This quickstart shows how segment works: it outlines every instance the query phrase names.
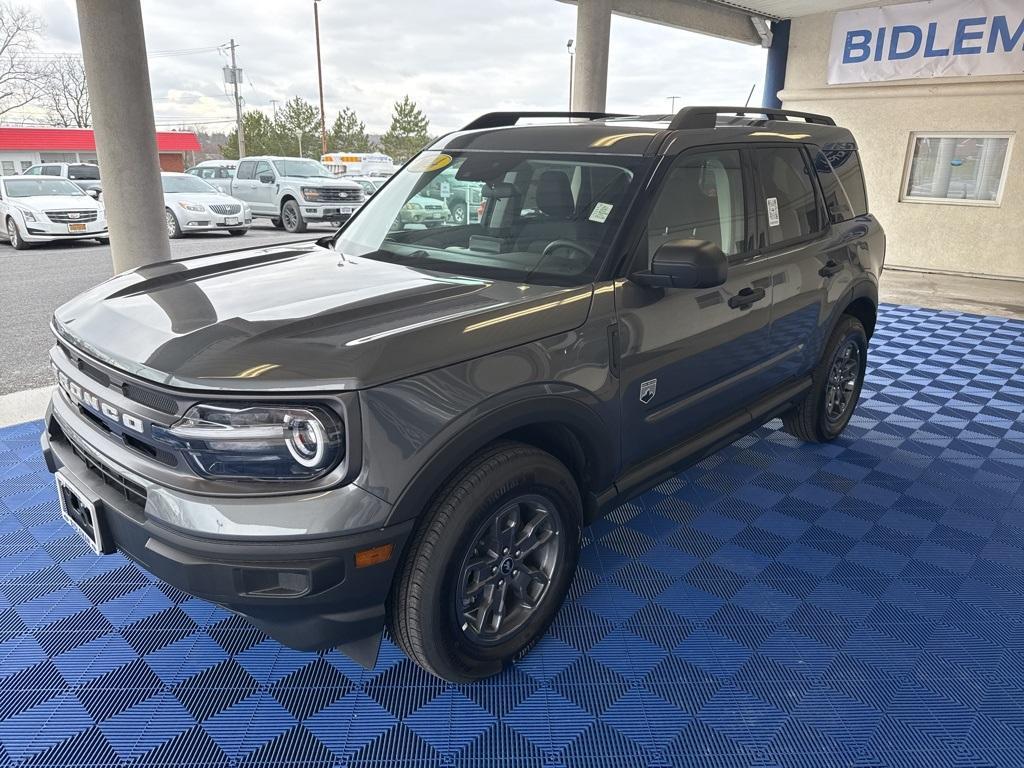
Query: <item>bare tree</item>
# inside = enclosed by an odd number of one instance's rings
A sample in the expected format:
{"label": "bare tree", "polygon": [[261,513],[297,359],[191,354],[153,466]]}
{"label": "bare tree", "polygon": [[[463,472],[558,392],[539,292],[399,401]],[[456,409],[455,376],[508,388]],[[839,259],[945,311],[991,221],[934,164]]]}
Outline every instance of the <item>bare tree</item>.
{"label": "bare tree", "polygon": [[38,59],[32,55],[38,38],[43,29],[43,23],[40,17],[28,8],[0,1],[0,116],[27,105],[38,95],[40,85],[46,76],[45,70],[38,65]]}
{"label": "bare tree", "polygon": [[84,63],[80,56],[73,55],[56,57],[46,69],[46,77],[40,84],[42,101],[47,110],[49,119],[52,124],[64,127],[88,128],[91,124],[91,107]]}

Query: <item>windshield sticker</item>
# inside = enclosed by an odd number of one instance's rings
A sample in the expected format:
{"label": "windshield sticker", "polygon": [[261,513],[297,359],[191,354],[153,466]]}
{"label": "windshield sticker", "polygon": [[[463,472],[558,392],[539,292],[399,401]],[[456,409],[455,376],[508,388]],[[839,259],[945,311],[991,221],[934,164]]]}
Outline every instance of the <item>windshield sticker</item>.
{"label": "windshield sticker", "polygon": [[771,197],[766,199],[768,219],[769,226],[774,227],[780,225],[780,218],[777,198]]}
{"label": "windshield sticker", "polygon": [[595,206],[588,220],[600,223],[604,223],[612,211],[613,209],[613,205],[605,202],[598,202]]}
{"label": "windshield sticker", "polygon": [[428,173],[438,171],[446,167],[451,163],[453,159],[450,155],[434,153],[425,153],[411,163],[407,168],[408,172],[419,173]]}

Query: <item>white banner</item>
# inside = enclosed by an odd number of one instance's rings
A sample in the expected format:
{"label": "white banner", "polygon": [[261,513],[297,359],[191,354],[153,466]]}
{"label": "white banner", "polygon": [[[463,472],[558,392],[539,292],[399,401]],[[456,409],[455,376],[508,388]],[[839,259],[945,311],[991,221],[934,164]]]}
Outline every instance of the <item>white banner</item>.
{"label": "white banner", "polygon": [[840,12],[835,16],[830,47],[828,84],[838,84],[938,77],[954,77],[1024,73],[1024,0],[931,0],[926,1]]}

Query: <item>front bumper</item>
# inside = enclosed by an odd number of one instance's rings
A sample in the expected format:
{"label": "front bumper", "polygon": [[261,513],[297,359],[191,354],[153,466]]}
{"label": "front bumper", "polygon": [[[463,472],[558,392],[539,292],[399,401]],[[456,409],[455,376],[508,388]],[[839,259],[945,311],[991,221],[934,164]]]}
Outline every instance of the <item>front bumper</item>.
{"label": "front bumper", "polygon": [[243,211],[232,215],[222,215],[209,210],[201,212],[183,209],[178,212],[179,224],[183,232],[193,232],[248,229],[252,223],[252,212]]}
{"label": "front bumper", "polygon": [[[262,535],[199,535],[168,520],[167,510],[198,503],[196,497],[155,485],[96,451],[94,436],[73,431],[71,406],[57,390],[47,412],[41,447],[49,472],[61,472],[98,511],[105,539],[126,556],[171,585],[241,615],[276,640],[298,650],[316,650],[337,647],[368,667],[374,664],[385,619],[385,605],[391,582],[413,522],[351,534],[279,538]],[[212,515],[221,510],[226,518],[246,513],[257,522],[282,502],[279,498],[254,497],[243,500],[209,497],[198,499]],[[387,544],[394,546],[389,561],[362,568],[355,567],[356,552]]]}
{"label": "front bumper", "polygon": [[307,220],[313,220],[337,222],[345,222],[360,206],[361,202],[346,202],[314,203],[303,200],[300,205],[303,218]]}
{"label": "front bumper", "polygon": [[49,242],[57,240],[70,240],[109,237],[106,220],[102,218],[92,222],[83,222],[81,231],[70,231],[68,223],[56,223],[38,216],[36,221],[25,221],[22,230],[22,239],[27,242]]}

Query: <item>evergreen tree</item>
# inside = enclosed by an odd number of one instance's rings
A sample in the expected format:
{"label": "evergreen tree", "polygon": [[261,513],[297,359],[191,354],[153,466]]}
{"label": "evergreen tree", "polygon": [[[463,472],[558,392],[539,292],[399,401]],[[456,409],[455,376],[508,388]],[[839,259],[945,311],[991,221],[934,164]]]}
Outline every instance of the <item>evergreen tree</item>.
{"label": "evergreen tree", "polygon": [[301,97],[295,96],[288,100],[278,112],[274,123],[278,146],[278,154],[290,156],[319,159],[321,155],[321,139],[319,115],[318,109]]}
{"label": "evergreen tree", "polygon": [[[247,155],[278,154],[279,142],[276,126],[270,118],[262,112],[257,110],[250,110],[243,113],[242,122],[245,139],[246,151]],[[226,142],[221,148],[222,155],[228,159],[238,159],[238,149],[237,130],[232,130],[228,135]]]}
{"label": "evergreen tree", "polygon": [[391,125],[380,141],[380,148],[398,163],[403,162],[420,150],[429,142],[429,122],[426,117],[413,101],[406,95],[401,102],[396,102]]}
{"label": "evergreen tree", "polygon": [[346,107],[338,113],[328,133],[329,150],[345,152],[367,152],[372,151],[374,147],[365,129],[365,124],[357,118],[356,113],[350,108]]}

